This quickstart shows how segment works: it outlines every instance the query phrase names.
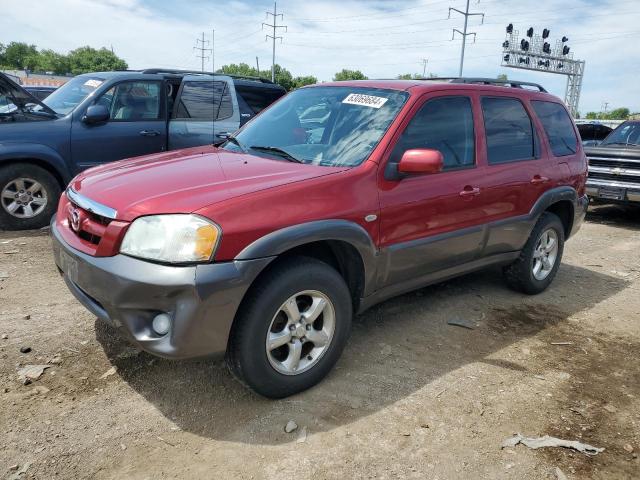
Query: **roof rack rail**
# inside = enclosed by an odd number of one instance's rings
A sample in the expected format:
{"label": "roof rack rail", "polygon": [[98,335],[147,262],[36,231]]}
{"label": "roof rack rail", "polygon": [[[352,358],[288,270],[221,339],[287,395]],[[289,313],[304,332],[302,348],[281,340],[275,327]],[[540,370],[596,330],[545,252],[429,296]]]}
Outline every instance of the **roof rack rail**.
{"label": "roof rack rail", "polygon": [[223,75],[238,79],[257,81],[262,83],[266,83],[270,84],[275,83],[270,80],[263,78],[259,77],[239,75],[222,73],[223,72],[210,72],[191,70],[170,69],[156,68],[142,69],[139,73],[148,74],[182,74],[205,75]]}
{"label": "roof rack rail", "polygon": [[513,80],[507,80],[478,77],[435,77],[426,79],[424,80],[443,81],[448,81],[452,83],[479,84],[502,86],[508,86],[514,88],[533,87],[537,88],[539,92],[547,92],[547,90],[539,84],[533,82],[529,82]]}

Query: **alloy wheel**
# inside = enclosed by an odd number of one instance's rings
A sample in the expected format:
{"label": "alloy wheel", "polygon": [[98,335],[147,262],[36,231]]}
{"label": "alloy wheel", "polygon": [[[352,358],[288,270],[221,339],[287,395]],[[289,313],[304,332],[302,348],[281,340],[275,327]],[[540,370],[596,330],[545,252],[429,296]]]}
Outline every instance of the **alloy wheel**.
{"label": "alloy wheel", "polygon": [[23,177],[12,180],[4,186],[0,194],[0,202],[4,210],[14,217],[23,219],[32,218],[40,214],[46,208],[48,200],[46,189],[37,181],[30,178]]}
{"label": "alloy wheel", "polygon": [[554,229],[550,228],[543,232],[536,243],[536,245],[533,256],[533,262],[532,273],[537,280],[543,280],[550,274],[553,269],[557,259],[559,246],[558,235]]}
{"label": "alloy wheel", "polygon": [[296,375],[308,370],[318,363],[330,346],[335,330],[335,309],[330,299],[321,292],[313,290],[306,290],[293,295],[282,304],[274,316],[269,327],[265,344],[267,356],[272,367],[280,373],[287,375]]}

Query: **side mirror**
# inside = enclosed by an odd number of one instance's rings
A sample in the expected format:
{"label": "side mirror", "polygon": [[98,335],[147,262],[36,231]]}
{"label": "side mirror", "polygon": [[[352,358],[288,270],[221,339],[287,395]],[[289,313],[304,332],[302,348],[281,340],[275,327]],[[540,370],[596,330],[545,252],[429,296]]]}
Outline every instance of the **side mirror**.
{"label": "side mirror", "polygon": [[87,124],[95,124],[105,122],[110,119],[110,113],[108,109],[103,105],[92,105],[88,107],[86,112],[82,119],[83,122]]}
{"label": "side mirror", "polygon": [[402,174],[431,174],[440,172],[443,168],[443,156],[440,151],[432,149],[411,149],[406,151],[405,151],[398,165],[398,172]]}

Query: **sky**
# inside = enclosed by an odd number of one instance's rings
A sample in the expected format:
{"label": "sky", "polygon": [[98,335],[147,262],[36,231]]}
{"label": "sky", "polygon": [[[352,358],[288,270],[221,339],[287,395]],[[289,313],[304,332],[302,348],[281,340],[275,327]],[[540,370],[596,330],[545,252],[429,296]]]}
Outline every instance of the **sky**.
{"label": "sky", "polygon": [[[193,48],[203,32],[210,43],[215,29],[214,56],[207,60],[207,69],[230,63],[245,62],[255,66],[257,55],[261,70],[271,66],[272,43],[264,38],[269,31],[261,22],[274,23],[264,12],[273,10],[273,2],[256,0],[45,0],[27,9],[18,8],[14,0],[0,0],[3,13],[0,17],[0,42],[21,41],[62,52],[86,45],[111,48],[134,69],[148,67],[200,69],[200,60]],[[428,60],[426,72],[441,76],[458,76],[461,40],[458,34],[452,41],[452,28],[462,29],[464,18],[448,7],[465,10],[466,0],[279,0],[277,7],[284,17],[277,20],[288,29],[279,29],[275,60],[296,75],[314,75],[321,81],[331,80],[334,73],[344,68],[359,69],[370,78],[393,78],[402,73],[423,73],[423,57]],[[468,31],[476,33],[476,41],[468,37],[464,68],[464,76],[495,77],[503,72],[511,79],[539,82],[553,94],[564,97],[566,80],[564,76],[500,67],[506,24],[511,23],[521,32],[532,26],[537,32],[549,27],[552,41],[566,35],[575,58],[586,62],[580,105],[580,112],[600,111],[606,101],[609,109],[625,106],[640,112],[640,95],[637,85],[640,74],[640,58],[637,47],[640,40],[640,0],[471,0],[470,12],[484,12],[484,23],[480,16],[470,17]]]}

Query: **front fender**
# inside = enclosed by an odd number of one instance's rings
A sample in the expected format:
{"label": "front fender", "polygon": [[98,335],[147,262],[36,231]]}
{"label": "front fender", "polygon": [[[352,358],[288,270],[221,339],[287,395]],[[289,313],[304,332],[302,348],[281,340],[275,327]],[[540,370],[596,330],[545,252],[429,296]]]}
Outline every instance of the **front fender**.
{"label": "front fender", "polygon": [[62,156],[54,149],[46,145],[36,143],[22,142],[8,142],[6,143],[0,143],[0,165],[10,162],[25,160],[35,160],[39,163],[43,164],[56,172],[66,185],[71,179],[72,174]]}
{"label": "front fender", "polygon": [[359,252],[364,268],[364,295],[368,295],[375,286],[375,278],[377,259],[377,250],[373,241],[366,230],[361,226],[349,220],[320,220],[283,228],[270,233],[255,241],[246,247],[236,256],[234,260],[247,260],[275,256],[302,245],[322,241],[343,241],[353,246]]}

